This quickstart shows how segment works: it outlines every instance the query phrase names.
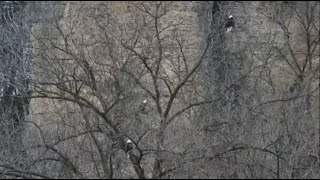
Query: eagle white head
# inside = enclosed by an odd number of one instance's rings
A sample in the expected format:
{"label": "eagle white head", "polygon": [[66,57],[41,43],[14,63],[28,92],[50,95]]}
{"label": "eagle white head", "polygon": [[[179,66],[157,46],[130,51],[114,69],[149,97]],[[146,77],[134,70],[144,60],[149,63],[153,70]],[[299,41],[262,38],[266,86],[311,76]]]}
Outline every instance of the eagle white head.
{"label": "eagle white head", "polygon": [[234,17],[231,15],[230,14],[229,19]]}
{"label": "eagle white head", "polygon": [[129,139],[127,141],[128,144],[133,142]]}
{"label": "eagle white head", "polygon": [[146,98],[143,102],[144,104],[148,102],[147,101]]}

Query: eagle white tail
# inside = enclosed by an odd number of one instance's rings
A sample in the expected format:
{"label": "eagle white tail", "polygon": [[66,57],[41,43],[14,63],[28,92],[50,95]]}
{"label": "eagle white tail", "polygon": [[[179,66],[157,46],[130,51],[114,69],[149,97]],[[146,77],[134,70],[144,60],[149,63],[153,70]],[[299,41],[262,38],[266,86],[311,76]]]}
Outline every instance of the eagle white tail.
{"label": "eagle white tail", "polygon": [[227,30],[227,32],[232,32],[230,31],[234,28],[232,27],[228,27]]}

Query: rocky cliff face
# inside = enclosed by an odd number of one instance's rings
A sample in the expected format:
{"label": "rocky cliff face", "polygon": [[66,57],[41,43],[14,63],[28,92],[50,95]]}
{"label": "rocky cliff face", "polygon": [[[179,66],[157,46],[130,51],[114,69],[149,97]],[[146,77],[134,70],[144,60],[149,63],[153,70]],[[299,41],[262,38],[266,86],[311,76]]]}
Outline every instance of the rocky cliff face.
{"label": "rocky cliff face", "polygon": [[[319,95],[311,94],[317,91],[319,71],[319,21],[316,17],[319,7],[318,3],[251,2],[78,2],[65,1],[61,2],[34,2],[30,11],[35,18],[31,31],[31,42],[33,46],[33,68],[34,94],[37,98],[32,99],[29,120],[38,125],[26,128],[25,145],[46,143],[53,144],[65,156],[58,156],[64,160],[50,176],[57,177],[60,168],[63,172],[62,177],[144,177],[156,177],[155,169],[159,169],[161,177],[183,177],[194,178],[203,177],[199,172],[206,171],[208,177],[227,177],[231,174],[235,177],[271,177],[270,173],[253,165],[264,164],[266,168],[290,173],[286,175],[278,173],[278,177],[302,176],[306,171],[299,169],[298,165],[308,155],[298,152],[310,150],[309,154],[314,154],[317,142],[307,140],[319,138],[315,127],[319,113]],[[117,151],[113,148],[117,138],[119,142],[129,138],[137,142],[141,141],[138,147],[155,156],[144,156],[143,160],[139,159],[141,152],[136,150],[132,155],[124,155],[122,151]],[[287,166],[273,166],[280,156],[269,153],[269,145],[279,151],[288,153],[281,158],[289,159],[293,155],[296,159]],[[228,153],[244,148],[251,155],[235,154],[226,159],[226,166],[212,159],[222,152]],[[225,27],[226,19],[232,13],[236,23],[234,30],[227,33]],[[260,175],[248,175],[246,167],[240,170],[240,162],[261,171]],[[30,150],[28,156],[37,158],[42,152]],[[196,161],[197,157],[208,157],[210,160]],[[143,100],[148,102],[145,107],[146,111],[141,111]],[[51,166],[42,166],[41,172],[47,171]],[[189,165],[184,159],[191,159],[194,164]],[[214,172],[203,166],[216,167]],[[297,133],[297,127],[303,127],[303,131]],[[83,133],[92,130],[96,133]],[[159,166],[156,159],[161,159]],[[118,143],[119,149],[124,148]]]}

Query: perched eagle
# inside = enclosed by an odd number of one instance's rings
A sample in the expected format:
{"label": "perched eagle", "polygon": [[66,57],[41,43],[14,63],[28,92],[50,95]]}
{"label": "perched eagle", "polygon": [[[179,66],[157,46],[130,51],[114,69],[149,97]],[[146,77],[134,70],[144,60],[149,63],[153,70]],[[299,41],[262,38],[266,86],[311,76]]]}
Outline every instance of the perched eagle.
{"label": "perched eagle", "polygon": [[126,142],[125,148],[125,152],[128,153],[133,150],[133,144],[131,140],[129,138]]}
{"label": "perched eagle", "polygon": [[231,32],[235,25],[235,22],[232,15],[230,15],[227,21],[226,26],[227,32]]}
{"label": "perched eagle", "polygon": [[127,155],[128,159],[130,157],[130,153],[133,151],[135,146],[134,145],[130,139],[129,138],[126,142],[125,147],[125,151]]}
{"label": "perched eagle", "polygon": [[146,98],[140,106],[140,110],[142,113],[146,113],[145,109],[146,110],[147,102]]}

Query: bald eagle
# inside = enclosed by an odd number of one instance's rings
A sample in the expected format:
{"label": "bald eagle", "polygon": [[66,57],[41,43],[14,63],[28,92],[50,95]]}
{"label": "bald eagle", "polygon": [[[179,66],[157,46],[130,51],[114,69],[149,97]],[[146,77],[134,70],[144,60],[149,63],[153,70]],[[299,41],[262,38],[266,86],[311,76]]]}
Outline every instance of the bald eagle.
{"label": "bald eagle", "polygon": [[235,22],[232,15],[230,15],[228,19],[225,28],[226,26],[227,32],[231,32],[235,25]]}
{"label": "bald eagle", "polygon": [[134,150],[134,145],[130,139],[129,138],[126,142],[125,147],[125,154],[126,152],[128,159],[130,157],[130,153]]}
{"label": "bald eagle", "polygon": [[129,138],[126,142],[125,148],[125,152],[128,153],[131,151],[132,151],[133,147],[133,144],[131,140]]}
{"label": "bald eagle", "polygon": [[147,101],[145,98],[143,102],[140,106],[140,111],[145,114],[148,113],[146,111]]}

